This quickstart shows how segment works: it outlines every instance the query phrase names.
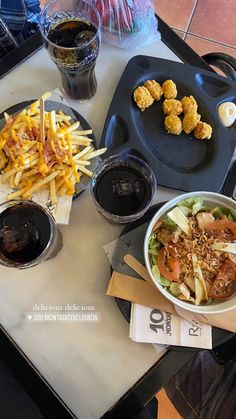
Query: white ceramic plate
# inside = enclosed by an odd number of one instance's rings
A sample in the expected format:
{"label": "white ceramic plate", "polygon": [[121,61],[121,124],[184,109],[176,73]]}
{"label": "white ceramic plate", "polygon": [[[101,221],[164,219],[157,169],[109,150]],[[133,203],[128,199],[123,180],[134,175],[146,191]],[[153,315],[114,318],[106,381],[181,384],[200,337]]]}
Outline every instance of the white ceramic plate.
{"label": "white ceramic plate", "polygon": [[209,192],[200,191],[198,192],[193,192],[184,194],[177,197],[168,202],[159,209],[154,216],[151,221],[149,225],[145,236],[144,245],[144,251],[145,263],[150,276],[154,284],[164,296],[174,304],[180,307],[190,311],[199,313],[204,314],[214,314],[224,312],[236,307],[236,294],[227,300],[214,303],[207,305],[201,305],[197,306],[188,302],[182,301],[175,297],[165,290],[160,283],[153,278],[152,272],[148,254],[148,245],[149,239],[152,233],[153,227],[157,220],[164,215],[173,208],[180,202],[187,198],[200,196],[204,198],[204,203],[213,207],[220,205],[225,207],[231,210],[236,215],[236,202],[229,198],[220,194]]}

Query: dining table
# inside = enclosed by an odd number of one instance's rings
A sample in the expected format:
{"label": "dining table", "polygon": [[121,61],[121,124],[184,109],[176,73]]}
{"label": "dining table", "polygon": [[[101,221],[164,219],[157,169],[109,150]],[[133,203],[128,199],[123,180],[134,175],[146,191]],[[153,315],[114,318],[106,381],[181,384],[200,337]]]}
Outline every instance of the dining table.
{"label": "dining table", "polygon": [[[102,246],[118,238],[124,227],[108,223],[97,210],[91,198],[90,192],[87,188],[77,199],[73,201],[69,224],[59,226],[63,239],[63,246],[57,257],[27,270],[18,270],[0,266],[0,339],[9,363],[46,418],[79,418],[83,419],[132,417],[136,415],[168,381],[174,375],[195,355],[197,349],[164,347],[157,349],[151,344],[133,342],[129,337],[129,325],[119,310],[115,299],[105,295],[110,277],[110,265]],[[96,67],[98,88],[94,98],[82,103],[66,98],[68,105],[82,115],[89,123],[95,135],[98,147],[102,136],[103,128],[115,89],[129,60],[136,55],[146,55],[195,65],[201,68],[210,70],[209,65],[200,57],[158,17],[159,30],[162,37],[151,44],[140,46],[130,51],[102,44]],[[61,88],[60,75],[39,39],[35,37],[35,41],[27,44],[27,51],[23,48],[3,66],[0,82],[1,100],[1,112],[18,103],[38,98],[45,92]],[[93,307],[99,320],[93,322],[40,320],[40,312],[55,313],[56,307],[62,307],[65,313],[78,313],[84,307]],[[170,200],[183,192],[158,186],[153,203]],[[222,331],[225,340],[229,335]]]}

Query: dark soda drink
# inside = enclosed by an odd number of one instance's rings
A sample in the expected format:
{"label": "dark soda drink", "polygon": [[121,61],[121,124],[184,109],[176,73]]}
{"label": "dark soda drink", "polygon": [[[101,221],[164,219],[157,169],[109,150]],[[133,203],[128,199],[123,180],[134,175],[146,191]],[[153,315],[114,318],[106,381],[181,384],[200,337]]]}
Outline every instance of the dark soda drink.
{"label": "dark soda drink", "polygon": [[46,46],[53,60],[57,65],[62,77],[62,84],[67,95],[76,100],[86,100],[92,97],[96,93],[97,87],[97,83],[95,75],[95,65],[99,50],[99,46],[100,40],[95,26],[88,21],[78,18],[72,18],[63,20],[51,26],[47,35],[48,40]]}
{"label": "dark soda drink", "polygon": [[111,156],[100,162],[94,170],[90,186],[92,198],[99,212],[107,220],[112,223],[124,224],[134,221],[143,216],[150,206],[156,191],[156,181],[155,176],[151,168],[143,159],[131,154],[122,153],[118,155]]}
{"label": "dark soda drink", "polygon": [[144,209],[151,200],[152,196],[152,188],[147,178],[143,174],[142,172],[131,166],[126,163],[111,167],[106,170],[98,176],[94,189],[94,196],[99,205],[107,212],[120,216],[127,216],[138,213]]}
{"label": "dark soda drink", "polygon": [[21,202],[14,205],[10,205],[0,213],[0,260],[4,265],[16,267],[27,267],[28,264],[33,266],[35,261],[39,260],[44,253],[47,253],[47,257],[50,257],[47,251],[52,249],[52,244],[54,248],[56,240],[56,231],[52,217],[42,207],[35,203],[31,202]]}

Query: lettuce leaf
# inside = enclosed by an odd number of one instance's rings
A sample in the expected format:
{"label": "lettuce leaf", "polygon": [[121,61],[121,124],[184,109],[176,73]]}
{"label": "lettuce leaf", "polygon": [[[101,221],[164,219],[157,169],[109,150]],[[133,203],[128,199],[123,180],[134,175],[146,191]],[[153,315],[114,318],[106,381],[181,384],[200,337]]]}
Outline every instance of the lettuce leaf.
{"label": "lettuce leaf", "polygon": [[192,213],[192,210],[191,209],[187,207],[182,205],[178,205],[179,209],[182,211],[185,216],[187,216]]}
{"label": "lettuce leaf", "polygon": [[161,275],[160,274],[159,282],[162,286],[169,287],[171,286],[172,282],[166,279]]}
{"label": "lettuce leaf", "polygon": [[203,207],[203,203],[204,199],[201,197],[191,197],[182,201],[177,204],[178,206],[182,206],[186,207],[190,209],[193,215],[197,214],[201,209]]}
{"label": "lettuce leaf", "polygon": [[167,215],[162,218],[161,217],[162,224],[161,226],[171,231],[175,231],[177,228],[177,224],[173,221],[172,221]]}
{"label": "lettuce leaf", "polygon": [[148,251],[149,249],[149,254],[154,255],[156,255],[158,250],[159,249],[161,245],[159,241],[157,239],[155,233],[153,233],[150,238],[149,240]]}
{"label": "lettuce leaf", "polygon": [[215,207],[212,211],[213,216],[216,218],[220,218],[224,215],[226,215],[230,221],[236,221],[236,215],[234,215],[228,208],[217,206],[219,207]]}
{"label": "lettuce leaf", "polygon": [[152,266],[155,265],[157,265],[157,255],[150,254],[150,261]]}
{"label": "lettuce leaf", "polygon": [[179,286],[179,284],[174,282],[171,282],[170,289],[171,293],[175,296],[178,297],[180,293]]}

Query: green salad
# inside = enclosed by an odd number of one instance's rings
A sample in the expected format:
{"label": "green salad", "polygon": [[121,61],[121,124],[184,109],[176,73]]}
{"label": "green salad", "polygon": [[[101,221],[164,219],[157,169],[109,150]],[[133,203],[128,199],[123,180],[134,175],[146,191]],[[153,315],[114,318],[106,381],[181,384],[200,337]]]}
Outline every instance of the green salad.
{"label": "green salad", "polygon": [[176,207],[170,210],[155,223],[148,245],[149,257],[153,276],[156,281],[175,297],[196,305],[208,304],[215,300],[224,300],[232,296],[236,291],[236,216],[230,209],[220,206],[212,207],[205,205],[203,197],[192,197],[178,203]]}

